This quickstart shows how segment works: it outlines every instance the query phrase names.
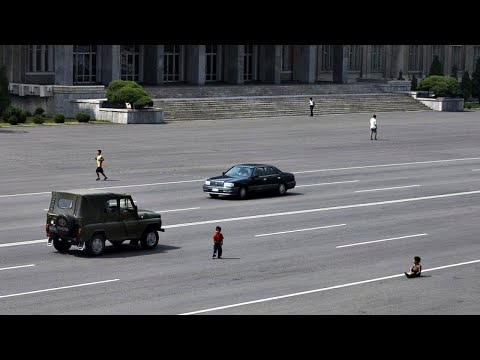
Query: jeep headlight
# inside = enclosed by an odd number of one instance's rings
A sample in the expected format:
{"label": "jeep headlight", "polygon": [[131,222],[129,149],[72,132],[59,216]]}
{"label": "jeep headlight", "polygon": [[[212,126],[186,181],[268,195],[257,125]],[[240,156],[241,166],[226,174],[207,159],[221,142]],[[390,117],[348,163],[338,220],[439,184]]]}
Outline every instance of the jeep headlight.
{"label": "jeep headlight", "polygon": [[225,182],[224,185],[224,187],[230,188],[234,187],[234,183],[230,182]]}
{"label": "jeep headlight", "polygon": [[210,185],[210,181],[208,180],[206,180],[205,183],[205,185]]}

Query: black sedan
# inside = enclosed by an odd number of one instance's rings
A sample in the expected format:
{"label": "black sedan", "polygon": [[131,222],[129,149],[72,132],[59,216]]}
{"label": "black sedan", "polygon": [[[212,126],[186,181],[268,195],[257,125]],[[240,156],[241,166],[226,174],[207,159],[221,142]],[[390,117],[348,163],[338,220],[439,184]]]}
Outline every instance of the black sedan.
{"label": "black sedan", "polygon": [[294,188],[296,184],[294,174],[282,171],[274,166],[266,164],[239,164],[231,167],[220,176],[211,177],[204,182],[203,191],[208,193],[212,198],[216,198],[220,196],[236,196],[242,199],[246,199],[250,193],[255,193],[275,191],[280,195],[284,195],[288,189]]}

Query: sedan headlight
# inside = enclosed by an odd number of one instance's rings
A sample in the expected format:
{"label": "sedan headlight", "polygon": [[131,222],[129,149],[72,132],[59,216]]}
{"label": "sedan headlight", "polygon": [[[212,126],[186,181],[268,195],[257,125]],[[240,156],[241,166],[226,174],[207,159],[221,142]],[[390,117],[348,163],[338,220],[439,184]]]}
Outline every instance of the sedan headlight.
{"label": "sedan headlight", "polygon": [[225,187],[229,188],[234,187],[234,183],[229,182],[225,182],[224,184],[224,188]]}
{"label": "sedan headlight", "polygon": [[206,180],[205,183],[205,185],[210,185],[210,181],[208,180]]}

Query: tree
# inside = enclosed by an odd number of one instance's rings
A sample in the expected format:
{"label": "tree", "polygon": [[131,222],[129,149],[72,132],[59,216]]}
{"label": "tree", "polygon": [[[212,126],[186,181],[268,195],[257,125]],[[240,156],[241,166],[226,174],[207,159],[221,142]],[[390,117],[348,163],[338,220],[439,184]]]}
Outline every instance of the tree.
{"label": "tree", "polygon": [[443,75],[442,65],[437,55],[435,55],[431,65],[430,68],[428,76],[435,75],[443,76],[444,74]]}
{"label": "tree", "polygon": [[477,97],[478,97],[479,102],[480,104],[480,57],[478,58],[477,59],[475,69],[473,73],[472,74],[472,96]]}
{"label": "tree", "polygon": [[153,101],[146,91],[142,87],[133,81],[115,80],[108,84],[106,95],[109,102],[117,104],[122,104],[129,103],[134,106],[132,107],[137,109],[142,108],[148,106],[153,106]]}
{"label": "tree", "polygon": [[444,76],[429,76],[421,81],[418,86],[418,90],[428,91],[433,93],[437,97],[461,97],[462,93],[458,82],[456,78]]}
{"label": "tree", "polygon": [[449,76],[458,80],[457,73],[458,75],[458,67],[455,65],[453,65],[451,71],[451,75]]}
{"label": "tree", "polygon": [[412,75],[411,86],[411,91],[416,91],[418,86],[417,78],[416,78],[415,74]]}
{"label": "tree", "polygon": [[0,116],[1,116],[11,103],[10,98],[10,96],[8,88],[9,83],[8,81],[6,67],[2,65],[0,65]]}
{"label": "tree", "polygon": [[472,88],[472,80],[470,79],[469,72],[465,71],[463,74],[460,86],[463,96],[464,100],[466,101],[470,99],[471,98]]}

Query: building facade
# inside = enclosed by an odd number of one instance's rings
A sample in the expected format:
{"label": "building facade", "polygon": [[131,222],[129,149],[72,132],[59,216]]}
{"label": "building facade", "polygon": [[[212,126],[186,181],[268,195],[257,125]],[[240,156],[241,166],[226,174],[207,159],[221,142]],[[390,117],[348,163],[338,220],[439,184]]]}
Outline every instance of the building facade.
{"label": "building facade", "polygon": [[285,83],[306,83],[325,82],[344,83],[367,79],[396,79],[401,71],[405,79],[410,79],[414,74],[419,80],[427,75],[434,56],[439,56],[445,75],[450,75],[453,67],[457,69],[458,79],[466,71],[473,72],[476,61],[480,56],[480,45],[0,45],[0,63],[6,65],[10,82],[23,84],[77,86],[104,85],[115,79],[131,80],[148,85],[184,84],[203,85],[215,83],[241,84],[258,83],[280,84]]}

